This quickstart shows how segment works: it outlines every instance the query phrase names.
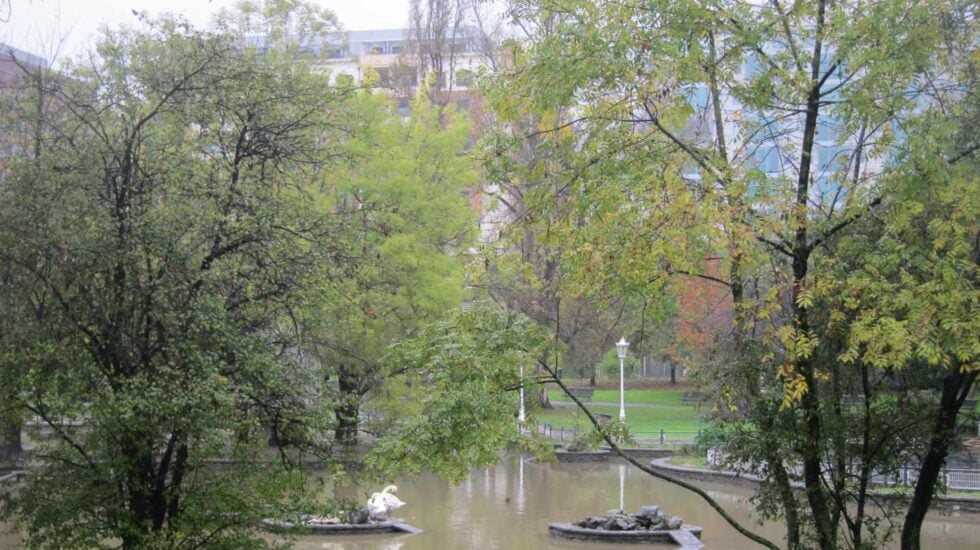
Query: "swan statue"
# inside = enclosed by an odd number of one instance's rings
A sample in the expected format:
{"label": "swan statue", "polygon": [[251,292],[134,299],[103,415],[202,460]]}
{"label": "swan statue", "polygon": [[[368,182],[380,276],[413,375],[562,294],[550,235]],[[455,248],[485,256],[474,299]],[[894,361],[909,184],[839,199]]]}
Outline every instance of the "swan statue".
{"label": "swan statue", "polygon": [[391,512],[405,505],[406,504],[393,494],[397,492],[397,486],[393,485],[389,485],[383,489],[381,493],[373,493],[367,503],[367,509],[369,517],[372,521],[386,521],[390,519]]}

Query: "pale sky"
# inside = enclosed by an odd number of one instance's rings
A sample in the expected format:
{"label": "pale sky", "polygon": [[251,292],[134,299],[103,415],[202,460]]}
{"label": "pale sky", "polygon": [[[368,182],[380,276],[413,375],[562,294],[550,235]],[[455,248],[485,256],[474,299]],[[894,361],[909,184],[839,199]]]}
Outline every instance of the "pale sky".
{"label": "pale sky", "polygon": [[[0,23],[0,41],[45,57],[51,57],[50,44],[67,35],[60,57],[80,52],[85,45],[89,44],[102,22],[111,26],[136,23],[132,11],[169,12],[182,14],[196,26],[207,26],[212,13],[221,7],[233,6],[235,0],[0,0],[0,18],[10,19]],[[339,17],[344,27],[349,30],[400,28],[407,26],[408,0],[311,0],[333,10]]]}

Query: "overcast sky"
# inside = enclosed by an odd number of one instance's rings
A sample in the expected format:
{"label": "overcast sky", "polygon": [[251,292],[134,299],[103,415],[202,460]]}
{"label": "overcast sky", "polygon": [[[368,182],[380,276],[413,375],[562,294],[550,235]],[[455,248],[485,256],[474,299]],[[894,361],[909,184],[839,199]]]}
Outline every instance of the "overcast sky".
{"label": "overcast sky", "polygon": [[[62,55],[77,53],[85,44],[89,43],[101,24],[116,25],[136,22],[131,10],[155,12],[167,11],[182,14],[197,26],[207,26],[212,13],[221,7],[232,6],[235,0],[0,0],[0,17],[9,20],[0,24],[0,41],[43,56],[51,56],[47,46],[62,36],[67,36]],[[333,10],[339,17],[344,27],[349,30],[401,28],[407,25],[408,0],[312,0]]]}

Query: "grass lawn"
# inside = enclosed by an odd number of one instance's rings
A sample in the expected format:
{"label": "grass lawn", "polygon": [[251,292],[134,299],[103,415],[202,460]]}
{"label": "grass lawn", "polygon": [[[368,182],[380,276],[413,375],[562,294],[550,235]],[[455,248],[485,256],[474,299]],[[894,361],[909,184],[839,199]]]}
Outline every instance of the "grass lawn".
{"label": "grass lawn", "polygon": [[[634,403],[640,403],[682,406],[681,397],[687,392],[679,390],[626,390],[625,400],[627,404]],[[596,390],[593,395],[592,402],[606,402],[619,403],[619,390]],[[555,390],[549,390],[549,398],[554,401],[572,401],[559,389]]]}
{"label": "grass lawn", "polygon": [[708,468],[706,456],[692,451],[690,454],[676,453],[668,459],[668,463],[684,466],[704,469]]}
{"label": "grass lawn", "polygon": [[[678,431],[697,431],[700,425],[699,412],[695,407],[678,405],[661,407],[647,406],[631,406],[627,403],[627,426],[636,436],[641,432]],[[534,416],[538,423],[547,423],[557,427],[573,428],[577,426],[583,428],[588,427],[588,419],[573,405],[560,404],[556,403],[556,407],[551,410],[540,410],[535,412]],[[618,405],[604,405],[588,404],[589,410],[595,413],[607,414],[617,419],[619,411]]]}

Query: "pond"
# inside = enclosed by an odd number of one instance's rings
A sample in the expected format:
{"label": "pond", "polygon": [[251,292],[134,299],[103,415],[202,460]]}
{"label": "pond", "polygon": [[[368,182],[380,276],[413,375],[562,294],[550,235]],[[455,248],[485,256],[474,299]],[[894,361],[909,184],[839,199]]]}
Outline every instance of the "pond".
{"label": "pond", "polygon": [[[572,521],[620,507],[620,498],[626,511],[635,511],[644,504],[660,504],[666,513],[680,516],[687,522],[704,528],[703,539],[707,548],[738,550],[759,547],[737,533],[699,498],[679,488],[651,477],[624,463],[615,462],[592,464],[543,464],[513,457],[492,468],[476,470],[461,484],[454,486],[431,475],[398,481],[398,496],[408,504],[396,514],[425,532],[417,535],[379,535],[340,537],[305,537],[298,540],[296,547],[302,549],[352,550],[493,549],[507,550],[558,549],[622,550],[630,546],[593,544],[549,538],[546,523]],[[932,513],[923,528],[923,548],[976,549],[980,536],[980,516],[967,514],[940,515]],[[704,488],[739,520],[754,526],[748,490],[727,485],[702,484]],[[777,523],[754,527],[762,534],[779,543],[784,531]],[[0,548],[16,548],[16,539],[0,534]]]}

